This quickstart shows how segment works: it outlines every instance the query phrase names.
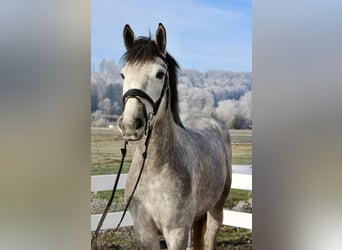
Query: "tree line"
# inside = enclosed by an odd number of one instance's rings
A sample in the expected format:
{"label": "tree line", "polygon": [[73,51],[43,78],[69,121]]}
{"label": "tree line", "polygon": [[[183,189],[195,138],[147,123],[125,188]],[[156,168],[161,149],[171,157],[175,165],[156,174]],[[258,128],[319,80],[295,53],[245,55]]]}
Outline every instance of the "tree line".
{"label": "tree line", "polygon": [[[185,120],[193,114],[198,114],[207,116],[211,116],[225,123],[228,127],[238,129],[252,127],[251,111],[252,93],[252,72],[238,72],[223,70],[210,70],[203,72],[191,69],[180,69],[178,73],[178,83],[179,103],[181,119]],[[97,70],[92,69],[91,80],[91,102],[92,126],[105,126],[110,122],[115,122],[117,118],[121,115],[123,109],[122,104],[122,81],[120,75],[120,67],[113,61],[102,60]]]}

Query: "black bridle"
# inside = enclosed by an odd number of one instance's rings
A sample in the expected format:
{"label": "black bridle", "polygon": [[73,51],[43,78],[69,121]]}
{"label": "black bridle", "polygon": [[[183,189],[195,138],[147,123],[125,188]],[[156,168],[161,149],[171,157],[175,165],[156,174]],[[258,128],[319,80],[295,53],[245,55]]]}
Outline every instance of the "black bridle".
{"label": "black bridle", "polygon": [[[159,109],[160,104],[168,88],[168,74],[165,75],[164,83],[162,88],[161,93],[157,101],[155,103],[153,100],[147,93],[139,89],[133,88],[134,89],[129,89],[123,96],[122,100],[123,104],[123,107],[125,107],[126,103],[129,98],[134,98],[138,99],[141,103],[143,103],[139,98],[145,99],[152,107],[153,108],[152,117],[156,115]],[[148,117],[146,110],[145,105],[143,105],[144,107],[144,114],[146,121],[152,116],[150,114]]]}

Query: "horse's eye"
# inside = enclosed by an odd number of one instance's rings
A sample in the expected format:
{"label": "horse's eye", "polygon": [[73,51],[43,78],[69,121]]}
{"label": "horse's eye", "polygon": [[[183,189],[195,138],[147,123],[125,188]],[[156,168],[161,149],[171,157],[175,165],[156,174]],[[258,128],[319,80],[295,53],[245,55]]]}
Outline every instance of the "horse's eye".
{"label": "horse's eye", "polygon": [[125,79],[125,76],[121,73],[120,75],[122,79]]}
{"label": "horse's eye", "polygon": [[156,78],[160,79],[164,79],[163,78],[165,74],[164,72],[160,71],[156,74]]}

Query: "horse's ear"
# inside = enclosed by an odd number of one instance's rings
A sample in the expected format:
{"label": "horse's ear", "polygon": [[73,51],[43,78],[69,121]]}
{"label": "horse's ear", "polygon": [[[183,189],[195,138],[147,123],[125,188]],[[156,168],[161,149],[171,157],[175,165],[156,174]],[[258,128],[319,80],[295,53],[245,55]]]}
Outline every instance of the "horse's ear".
{"label": "horse's ear", "polygon": [[126,49],[127,50],[128,50],[134,46],[135,42],[135,35],[133,31],[128,24],[126,24],[123,31],[123,36],[124,42]]}
{"label": "horse's ear", "polygon": [[164,55],[166,55],[166,32],[165,28],[162,23],[159,23],[155,36],[155,42],[160,52]]}

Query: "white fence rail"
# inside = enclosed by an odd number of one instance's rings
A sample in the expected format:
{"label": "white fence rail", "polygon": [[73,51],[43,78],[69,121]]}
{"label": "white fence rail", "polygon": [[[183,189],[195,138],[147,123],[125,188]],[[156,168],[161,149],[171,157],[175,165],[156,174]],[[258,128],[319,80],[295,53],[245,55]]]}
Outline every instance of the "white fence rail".
{"label": "white fence rail", "polygon": [[[223,221],[223,225],[231,226],[249,229],[252,229],[252,213],[239,212],[230,210],[223,209],[223,214],[224,216]],[[116,175],[100,175],[96,176],[91,176],[91,192],[106,191],[112,190]],[[252,175],[246,174],[233,173],[232,180],[232,189],[252,190]],[[114,212],[112,213],[108,213],[104,222],[101,229],[110,229],[115,227],[120,219],[123,212]],[[91,215],[91,230],[94,232],[101,217],[101,214],[97,214],[95,215]],[[133,221],[128,211],[120,227],[133,226]],[[119,181],[118,185],[118,189],[124,189],[127,178],[127,174],[122,174]]]}

